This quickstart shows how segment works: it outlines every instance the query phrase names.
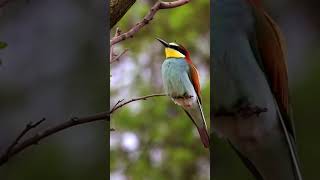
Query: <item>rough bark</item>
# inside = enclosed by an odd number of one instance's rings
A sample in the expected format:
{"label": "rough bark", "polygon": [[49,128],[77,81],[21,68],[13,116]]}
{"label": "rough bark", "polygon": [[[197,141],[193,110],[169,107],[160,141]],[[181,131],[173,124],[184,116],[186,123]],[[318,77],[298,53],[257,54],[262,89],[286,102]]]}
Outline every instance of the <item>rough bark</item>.
{"label": "rough bark", "polygon": [[136,1],[137,0],[110,0],[110,29],[124,16],[129,9]]}

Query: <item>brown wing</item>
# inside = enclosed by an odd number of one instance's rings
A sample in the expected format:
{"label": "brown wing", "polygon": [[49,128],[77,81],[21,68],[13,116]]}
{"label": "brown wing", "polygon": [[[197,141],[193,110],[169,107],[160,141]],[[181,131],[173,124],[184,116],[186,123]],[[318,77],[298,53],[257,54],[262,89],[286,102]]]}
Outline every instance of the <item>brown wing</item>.
{"label": "brown wing", "polygon": [[278,27],[268,14],[260,7],[254,6],[254,14],[256,18],[256,33],[254,38],[255,44],[252,46],[255,46],[257,52],[255,54],[259,56],[257,58],[262,68],[265,73],[270,85],[272,91],[278,104],[279,108],[284,120],[285,125],[294,138],[295,134],[293,124],[290,115],[289,93],[288,82],[287,68],[286,61],[286,51],[284,45],[284,41],[281,33]]}
{"label": "brown wing", "polygon": [[199,74],[196,68],[193,64],[189,64],[190,70],[189,76],[190,76],[191,81],[198,96],[200,103],[202,103],[201,100],[201,91],[200,87]]}
{"label": "brown wing", "polygon": [[283,39],[280,31],[278,27],[270,17],[260,8],[255,7],[256,21],[256,43],[259,53],[262,62],[263,68],[268,78],[272,90],[281,110],[285,111],[287,114],[289,111],[289,95],[288,82],[287,69],[285,57],[285,51]]}

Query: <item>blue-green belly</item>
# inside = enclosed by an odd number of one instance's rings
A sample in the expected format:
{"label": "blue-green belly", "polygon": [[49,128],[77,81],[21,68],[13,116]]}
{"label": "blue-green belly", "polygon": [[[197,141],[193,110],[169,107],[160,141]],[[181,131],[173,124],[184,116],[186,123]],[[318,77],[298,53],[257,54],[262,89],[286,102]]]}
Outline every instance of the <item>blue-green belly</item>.
{"label": "blue-green belly", "polygon": [[179,59],[175,58],[168,58],[163,62],[162,67],[162,73],[163,83],[165,91],[168,95],[172,97],[186,96],[191,96],[196,97],[196,95],[192,84],[189,77],[189,66],[187,62],[184,59],[180,58]]}

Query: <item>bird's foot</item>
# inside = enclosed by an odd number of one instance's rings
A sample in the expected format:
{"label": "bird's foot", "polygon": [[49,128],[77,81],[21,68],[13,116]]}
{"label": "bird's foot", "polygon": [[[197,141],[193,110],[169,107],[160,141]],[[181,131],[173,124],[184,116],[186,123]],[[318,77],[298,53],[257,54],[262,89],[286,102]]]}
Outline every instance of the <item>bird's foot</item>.
{"label": "bird's foot", "polygon": [[194,97],[185,93],[184,95],[180,96],[172,96],[173,101],[178,105],[183,106],[184,108],[188,109],[192,107],[192,97]]}
{"label": "bird's foot", "polygon": [[255,106],[253,106],[249,104],[246,104],[241,106],[240,107],[238,110],[238,113],[241,117],[246,118],[248,118],[255,115],[258,117],[259,117],[261,113],[266,112],[267,112],[267,108],[263,108],[253,105]]}
{"label": "bird's foot", "polygon": [[190,95],[184,95],[182,96],[174,96],[171,98],[176,99],[188,99],[194,97]]}
{"label": "bird's foot", "polygon": [[267,112],[267,108],[263,108],[256,106],[250,105],[249,103],[245,103],[241,105],[233,108],[228,109],[222,108],[221,108],[216,112],[214,114],[215,117],[235,117],[239,116],[244,118],[248,118],[255,115],[259,117],[260,114],[264,112]]}
{"label": "bird's foot", "polygon": [[193,96],[186,93],[185,92],[183,96],[187,99],[194,97]]}

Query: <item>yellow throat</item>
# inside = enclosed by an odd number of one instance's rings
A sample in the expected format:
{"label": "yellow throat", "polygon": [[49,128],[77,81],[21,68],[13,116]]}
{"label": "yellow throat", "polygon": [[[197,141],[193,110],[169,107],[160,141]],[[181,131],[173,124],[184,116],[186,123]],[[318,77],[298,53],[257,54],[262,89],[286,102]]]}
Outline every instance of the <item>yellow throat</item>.
{"label": "yellow throat", "polygon": [[185,55],[184,55],[180,52],[174,49],[170,48],[166,47],[168,48],[165,48],[165,52],[166,58],[185,58]]}

